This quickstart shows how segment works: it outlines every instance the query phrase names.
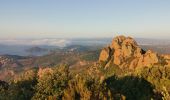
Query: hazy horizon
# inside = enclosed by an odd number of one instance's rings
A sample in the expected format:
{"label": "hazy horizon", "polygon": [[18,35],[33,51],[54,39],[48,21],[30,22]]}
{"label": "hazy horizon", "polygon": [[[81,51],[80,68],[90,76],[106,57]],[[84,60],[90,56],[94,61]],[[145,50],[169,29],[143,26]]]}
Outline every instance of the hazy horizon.
{"label": "hazy horizon", "polygon": [[123,35],[135,37],[140,38],[153,38],[168,39],[170,31],[170,15],[169,11],[170,7],[170,1],[165,1],[145,0],[139,1],[133,0],[129,1],[119,0],[120,1],[112,0],[114,1],[108,0],[87,0],[83,1],[77,0],[58,0],[54,1],[40,0],[31,0],[27,1],[23,0],[7,0],[3,1],[0,1],[0,39],[19,38],[23,39],[32,38],[40,39],[41,38],[99,38],[106,37],[104,38],[113,37],[119,35]]}

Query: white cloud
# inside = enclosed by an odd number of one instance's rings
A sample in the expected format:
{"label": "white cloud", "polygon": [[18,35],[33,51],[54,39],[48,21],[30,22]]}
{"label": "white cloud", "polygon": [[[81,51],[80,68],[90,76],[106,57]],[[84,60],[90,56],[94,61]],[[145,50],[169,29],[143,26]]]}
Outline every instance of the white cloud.
{"label": "white cloud", "polygon": [[58,46],[63,47],[71,43],[71,41],[70,40],[62,39],[25,39],[27,40],[19,39],[2,39],[1,41],[0,39],[0,44],[7,45],[43,45],[54,46]]}

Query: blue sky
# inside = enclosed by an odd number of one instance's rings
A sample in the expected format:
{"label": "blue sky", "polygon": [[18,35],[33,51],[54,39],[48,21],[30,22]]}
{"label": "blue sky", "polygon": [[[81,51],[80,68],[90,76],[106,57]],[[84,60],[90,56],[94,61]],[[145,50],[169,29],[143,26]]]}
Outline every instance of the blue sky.
{"label": "blue sky", "polygon": [[134,37],[161,38],[170,38],[170,0],[0,0],[0,38],[75,38],[82,37],[86,38],[103,37],[112,37],[116,35],[122,34]]}

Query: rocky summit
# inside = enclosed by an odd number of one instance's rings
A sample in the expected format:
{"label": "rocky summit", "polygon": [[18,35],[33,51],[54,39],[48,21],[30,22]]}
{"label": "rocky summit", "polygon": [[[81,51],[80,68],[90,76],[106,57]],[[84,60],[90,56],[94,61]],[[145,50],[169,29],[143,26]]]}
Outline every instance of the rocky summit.
{"label": "rocky summit", "polygon": [[133,69],[144,67],[149,67],[155,65],[164,65],[162,66],[168,65],[168,61],[165,56],[161,56],[155,52],[150,50],[148,50],[146,51],[141,48],[133,38],[129,37],[122,36],[118,36],[113,39],[111,44],[103,49],[102,50],[100,54],[99,61],[99,63],[103,63],[101,64],[105,66],[105,68],[106,68],[110,66],[116,65],[120,67],[120,68],[124,68]]}

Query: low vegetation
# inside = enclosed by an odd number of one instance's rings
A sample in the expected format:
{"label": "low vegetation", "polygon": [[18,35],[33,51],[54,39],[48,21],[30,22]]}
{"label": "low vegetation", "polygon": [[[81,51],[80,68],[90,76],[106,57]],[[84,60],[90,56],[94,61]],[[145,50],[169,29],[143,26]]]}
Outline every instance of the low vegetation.
{"label": "low vegetation", "polygon": [[[115,70],[119,69],[113,69],[108,73],[101,71],[102,74],[94,78],[95,74],[93,75],[89,74],[85,72],[83,73],[75,74],[71,73],[68,66],[64,65],[60,65],[52,68],[46,68],[35,70],[29,70],[11,80],[9,83],[1,82],[0,89],[0,99],[3,100],[31,100],[29,99],[35,100],[39,99],[43,100],[47,99],[48,100],[94,100],[126,100],[124,99],[130,100],[134,99],[139,100],[162,99],[169,100],[170,82],[170,75],[169,77],[170,70],[166,70],[169,68],[163,68],[163,66],[158,67],[146,68],[132,74],[125,73],[120,71],[121,76],[116,75]],[[108,74],[111,73],[113,74]]]}

